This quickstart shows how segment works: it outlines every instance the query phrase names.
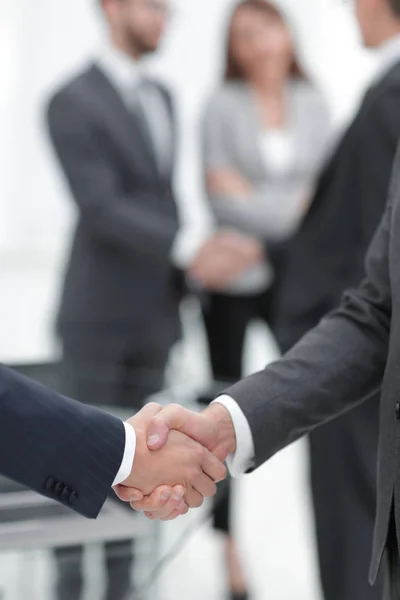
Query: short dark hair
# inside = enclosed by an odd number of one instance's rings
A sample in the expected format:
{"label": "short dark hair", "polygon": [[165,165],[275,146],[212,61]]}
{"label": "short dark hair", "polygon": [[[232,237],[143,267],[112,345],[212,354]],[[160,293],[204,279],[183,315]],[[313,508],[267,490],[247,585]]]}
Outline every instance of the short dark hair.
{"label": "short dark hair", "polygon": [[389,0],[389,5],[395,15],[400,18],[400,0]]}

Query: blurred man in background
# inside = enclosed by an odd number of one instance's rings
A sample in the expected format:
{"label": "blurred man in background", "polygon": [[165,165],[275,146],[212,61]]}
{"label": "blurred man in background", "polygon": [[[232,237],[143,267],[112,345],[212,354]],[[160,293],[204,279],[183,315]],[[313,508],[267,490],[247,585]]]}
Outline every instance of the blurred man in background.
{"label": "blurred man in background", "polygon": [[[382,215],[388,193],[390,174],[400,130],[400,0],[355,0],[355,8],[365,45],[369,48],[379,48],[379,68],[356,116],[320,177],[311,209],[294,241],[276,305],[275,332],[284,352],[291,347],[328,312],[336,307],[344,289],[356,285],[363,275],[364,255]],[[313,432],[310,437],[311,461],[311,477],[322,582],[326,600],[377,600],[381,598],[381,587],[369,588],[367,581],[376,504],[376,472],[379,419],[379,402],[373,399],[361,407]]]}
{"label": "blurred man in background", "polygon": [[[141,406],[145,398],[161,389],[169,353],[180,333],[179,304],[184,286],[184,270],[200,285],[218,286],[237,276],[262,255],[262,248],[244,237],[225,230],[203,243],[203,238],[192,231],[180,231],[177,207],[172,186],[177,136],[172,100],[168,91],[148,75],[144,58],[157,50],[169,18],[169,8],[165,0],[101,0],[100,4],[109,28],[109,37],[93,65],[67,83],[52,98],[47,112],[51,139],[79,210],[78,220],[62,296],[57,329],[62,339],[67,393],[78,399],[93,398],[98,403],[132,408]],[[107,562],[109,573],[108,600],[122,600],[129,586],[131,570],[131,548],[126,543],[107,545]],[[74,548],[58,552],[60,571],[58,590],[59,599],[79,600],[82,590],[81,549]]]}

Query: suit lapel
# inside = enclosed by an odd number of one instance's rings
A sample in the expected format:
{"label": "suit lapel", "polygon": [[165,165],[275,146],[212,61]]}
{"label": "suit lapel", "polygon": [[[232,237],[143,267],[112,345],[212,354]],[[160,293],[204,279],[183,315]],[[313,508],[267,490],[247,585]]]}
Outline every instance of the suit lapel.
{"label": "suit lapel", "polygon": [[88,73],[93,95],[93,104],[98,110],[102,112],[102,117],[107,126],[113,134],[116,141],[119,145],[130,163],[134,160],[141,160],[143,164],[143,168],[151,169],[154,175],[158,177],[158,172],[156,158],[153,145],[148,127],[145,119],[140,117],[140,111],[136,115],[134,111],[129,111],[120,95],[99,67],[93,65]]}

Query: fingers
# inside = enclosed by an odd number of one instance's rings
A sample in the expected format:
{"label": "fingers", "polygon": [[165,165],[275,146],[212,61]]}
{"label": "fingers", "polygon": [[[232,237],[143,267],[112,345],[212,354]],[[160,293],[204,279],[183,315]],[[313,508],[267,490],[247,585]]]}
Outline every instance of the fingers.
{"label": "fingers", "polygon": [[124,502],[139,502],[143,500],[143,494],[140,490],[133,488],[126,487],[122,485],[118,485],[113,487],[115,494]]}
{"label": "fingers", "polygon": [[211,448],[215,445],[217,437],[217,431],[212,422],[202,414],[194,413],[185,409],[181,405],[172,404],[162,410],[152,419],[148,429],[148,447],[152,450],[156,450],[163,446],[167,440],[169,431],[172,429],[182,432],[207,448]]}
{"label": "fingers", "polygon": [[152,520],[157,520],[155,519],[163,520],[169,517],[177,512],[181,515],[186,506],[184,499],[185,493],[185,489],[181,486],[175,486],[173,489],[172,494],[162,507],[154,510],[146,510],[144,515],[148,518]]}
{"label": "fingers", "polygon": [[[150,495],[144,497],[139,501],[131,501],[131,506],[134,510],[139,511],[146,511],[151,512],[155,511],[162,510],[165,505],[171,497],[174,491],[172,487],[165,485],[157,487]],[[182,499],[182,495],[180,499]]]}
{"label": "fingers", "polygon": [[165,521],[171,521],[179,517],[180,516],[187,514],[189,510],[189,508],[184,501],[182,501],[180,507],[172,512],[169,516],[162,519],[160,520]]}
{"label": "fingers", "polygon": [[204,449],[202,458],[201,467],[204,473],[210,477],[214,482],[219,482],[224,480],[227,476],[227,470],[224,464],[215,456],[208,450]]}
{"label": "fingers", "polygon": [[[202,506],[204,502],[204,496],[200,493],[193,487],[190,487],[187,492],[186,495],[185,500],[187,505],[191,508],[198,508]],[[204,481],[202,485],[200,481],[200,487],[204,487]],[[193,481],[194,485],[195,481]],[[200,480],[200,475],[199,478]]]}
{"label": "fingers", "polygon": [[153,402],[149,402],[131,419],[128,420],[129,423],[132,420],[136,421],[139,417],[144,420],[144,421],[149,420],[159,413],[161,410],[162,412],[162,406],[158,404]]}
{"label": "fingers", "polygon": [[[191,483],[195,491],[200,494],[204,498],[214,497],[217,492],[217,487],[215,482],[209,477],[203,473],[199,473],[193,480]],[[188,493],[186,497],[186,501],[190,508],[194,508],[201,505],[196,505],[191,502],[191,498]]]}

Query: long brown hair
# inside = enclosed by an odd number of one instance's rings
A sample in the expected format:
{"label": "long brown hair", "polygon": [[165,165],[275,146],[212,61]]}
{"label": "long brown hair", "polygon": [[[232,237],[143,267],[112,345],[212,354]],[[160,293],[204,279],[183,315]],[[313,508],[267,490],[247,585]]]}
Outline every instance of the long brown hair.
{"label": "long brown hair", "polygon": [[[249,8],[259,12],[265,15],[272,15],[279,18],[286,24],[286,19],[282,13],[273,3],[266,0],[241,0],[234,8],[229,21],[227,40],[227,44],[225,78],[226,81],[241,80],[245,78],[243,71],[235,58],[233,44],[233,21],[237,14],[244,8]],[[297,56],[295,54],[289,73],[289,78],[305,79],[306,78]]]}

